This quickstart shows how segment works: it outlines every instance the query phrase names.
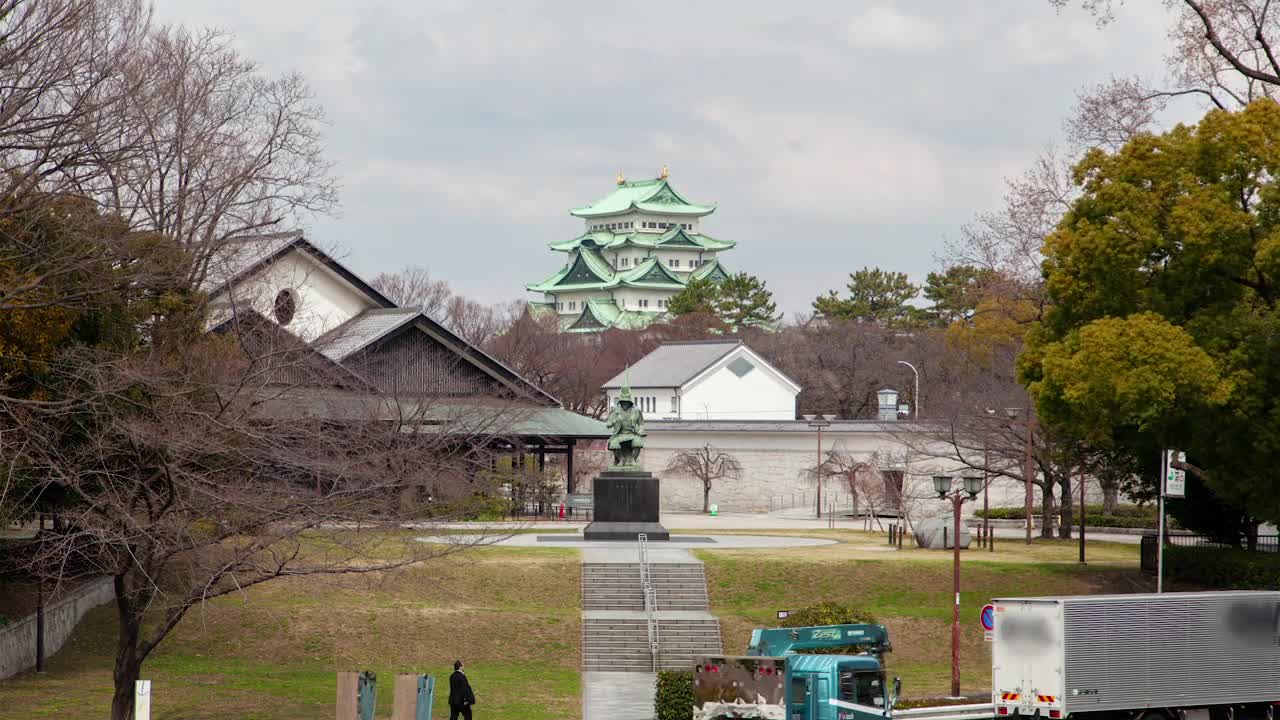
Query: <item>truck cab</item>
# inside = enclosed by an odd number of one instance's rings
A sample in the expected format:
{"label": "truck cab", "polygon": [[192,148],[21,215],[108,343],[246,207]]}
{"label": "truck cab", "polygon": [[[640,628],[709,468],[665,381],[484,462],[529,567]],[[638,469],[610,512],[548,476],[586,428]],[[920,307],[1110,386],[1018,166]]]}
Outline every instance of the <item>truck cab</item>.
{"label": "truck cab", "polygon": [[[887,631],[879,625],[852,624],[795,628],[761,629],[754,631],[746,657],[697,657],[694,672],[695,720],[724,720],[732,718],[767,718],[781,720],[883,720],[890,715],[894,696],[886,684],[881,654],[890,650]],[[857,654],[801,654],[803,650],[849,647]]]}

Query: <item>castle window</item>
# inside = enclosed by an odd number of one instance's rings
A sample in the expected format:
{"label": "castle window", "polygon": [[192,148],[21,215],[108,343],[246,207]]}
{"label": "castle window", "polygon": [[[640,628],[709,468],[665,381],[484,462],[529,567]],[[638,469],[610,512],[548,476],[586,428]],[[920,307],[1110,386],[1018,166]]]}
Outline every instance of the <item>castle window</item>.
{"label": "castle window", "polygon": [[638,302],[639,307],[644,308],[649,307],[649,299],[640,299]]}
{"label": "castle window", "polygon": [[569,310],[572,311],[576,309],[576,301],[569,301]]}

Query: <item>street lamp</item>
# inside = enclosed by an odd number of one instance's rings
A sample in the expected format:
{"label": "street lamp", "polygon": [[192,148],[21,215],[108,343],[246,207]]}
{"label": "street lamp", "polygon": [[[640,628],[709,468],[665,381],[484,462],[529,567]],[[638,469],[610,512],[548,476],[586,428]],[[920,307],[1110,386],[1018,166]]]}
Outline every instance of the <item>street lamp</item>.
{"label": "street lamp", "polygon": [[915,377],[914,391],[912,400],[913,408],[912,413],[913,419],[918,419],[921,403],[919,395],[919,373],[915,366],[908,362],[904,361],[896,361],[900,364],[905,365],[911,369]]}
{"label": "street lamp", "polygon": [[817,517],[822,518],[821,496],[822,492],[822,429],[831,425],[831,421],[834,417],[829,418],[822,414],[811,414],[803,416],[809,426],[817,429],[817,464],[815,468],[817,479]]}
{"label": "street lamp", "polygon": [[969,475],[962,477],[963,489],[952,491],[952,476],[933,476],[934,488],[940,499],[951,500],[954,516],[953,554],[953,591],[954,595],[952,637],[952,680],[951,697],[960,697],[960,587],[960,550],[961,510],[964,503],[975,499],[983,484],[983,477]]}
{"label": "street lamp", "polygon": [[[1033,419],[1031,407],[1025,408],[1026,418],[1025,476],[1026,485],[1025,506],[1026,521],[1025,525],[1026,535],[1026,545],[1032,545],[1033,496],[1032,485],[1034,478],[1033,451]],[[1019,414],[1024,411],[1017,408],[1008,408],[1006,412],[1010,420],[1016,420]]]}

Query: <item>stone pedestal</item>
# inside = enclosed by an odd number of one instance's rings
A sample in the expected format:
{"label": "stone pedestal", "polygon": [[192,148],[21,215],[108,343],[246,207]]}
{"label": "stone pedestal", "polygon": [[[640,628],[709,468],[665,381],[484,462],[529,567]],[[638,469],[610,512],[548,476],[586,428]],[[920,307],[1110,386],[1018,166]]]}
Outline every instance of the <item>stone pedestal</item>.
{"label": "stone pedestal", "polygon": [[640,533],[644,533],[650,541],[665,541],[670,539],[669,531],[659,523],[659,480],[650,473],[642,470],[614,470],[605,471],[595,478],[593,488],[593,505],[594,521],[584,529],[585,540],[614,540],[635,541]]}

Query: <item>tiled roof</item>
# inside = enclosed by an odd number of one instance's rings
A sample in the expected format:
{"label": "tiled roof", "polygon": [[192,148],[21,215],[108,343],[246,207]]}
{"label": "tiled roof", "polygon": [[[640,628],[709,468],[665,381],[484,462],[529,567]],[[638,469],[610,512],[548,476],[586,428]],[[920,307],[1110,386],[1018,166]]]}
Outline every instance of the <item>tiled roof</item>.
{"label": "tiled roof", "polygon": [[593,217],[620,214],[635,209],[662,214],[700,216],[714,212],[716,205],[702,205],[688,202],[671,187],[666,179],[660,178],[649,180],[623,182],[609,195],[587,206],[571,209],[570,214],[579,217]]}
{"label": "tiled roof", "polygon": [[334,361],[340,362],[400,327],[412,321],[422,313],[418,308],[393,308],[366,311],[330,331],[316,340],[313,345],[324,355]]}
{"label": "tiled roof", "polygon": [[[645,419],[647,431],[672,432],[759,432],[782,433],[813,433],[815,429],[803,420],[780,421],[776,420],[679,420]],[[934,428],[913,422],[905,421],[891,422],[867,420],[836,420],[822,429],[824,433],[896,432],[921,431]]]}
{"label": "tiled roof", "polygon": [[676,342],[663,344],[625,371],[604,384],[604,388],[621,387],[625,375],[629,374],[629,380],[632,387],[679,387],[741,345],[737,340],[720,341]]}

